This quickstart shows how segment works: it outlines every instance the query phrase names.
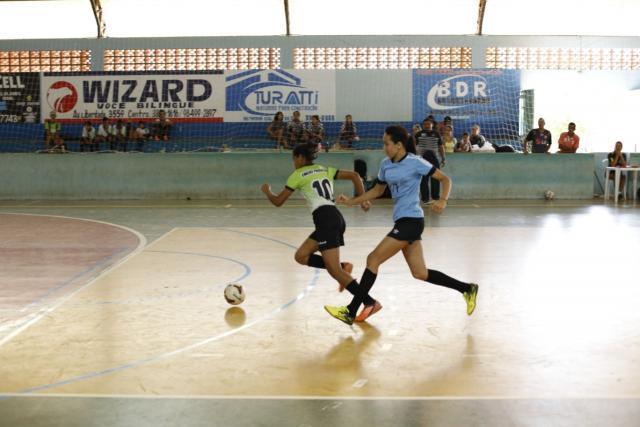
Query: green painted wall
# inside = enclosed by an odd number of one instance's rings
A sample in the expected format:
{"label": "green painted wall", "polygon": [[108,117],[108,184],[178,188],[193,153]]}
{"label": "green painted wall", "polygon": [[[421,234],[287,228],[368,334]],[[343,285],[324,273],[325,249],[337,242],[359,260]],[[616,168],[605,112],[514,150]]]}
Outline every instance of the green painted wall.
{"label": "green painted wall", "polygon": [[[276,153],[234,153],[156,154],[94,154],[80,155],[0,154],[0,199],[8,200],[61,199],[174,199],[263,199],[258,187],[264,182],[269,183],[276,192],[280,190],[293,169],[290,152]],[[529,155],[502,153],[498,154],[450,154],[444,171],[454,179],[453,199],[540,199],[546,190],[552,189],[560,199],[588,199],[593,197],[595,160],[593,154],[559,155]],[[360,157],[368,163],[368,176],[376,176],[383,151],[366,151],[353,153],[336,152],[321,155],[317,162],[343,169],[353,169],[353,160]],[[351,182],[338,182],[336,193],[352,191]]]}

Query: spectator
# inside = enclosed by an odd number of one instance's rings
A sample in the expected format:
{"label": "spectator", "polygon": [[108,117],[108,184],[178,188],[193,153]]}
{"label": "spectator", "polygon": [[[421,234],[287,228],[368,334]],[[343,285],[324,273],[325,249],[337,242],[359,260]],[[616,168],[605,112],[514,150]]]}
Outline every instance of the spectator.
{"label": "spectator", "polygon": [[494,148],[493,144],[489,143],[485,137],[480,133],[480,125],[476,124],[472,126],[471,133],[469,139],[471,146],[471,152],[488,152],[495,153],[496,149]]}
{"label": "spectator", "polygon": [[351,149],[354,141],[359,141],[359,137],[357,133],[357,129],[355,124],[353,123],[351,114],[347,114],[339,132],[339,142],[341,147]]}
{"label": "spectator", "polygon": [[95,144],[100,148],[100,143],[105,142],[110,142],[110,150],[114,151],[114,144],[111,126],[109,125],[107,117],[103,117],[102,121],[98,128],[95,139]]}
{"label": "spectator", "polygon": [[469,137],[469,133],[465,132],[464,131],[462,138],[462,140],[458,142],[457,143],[454,148],[455,153],[456,152],[471,152],[471,145]]}
{"label": "spectator", "polygon": [[80,145],[80,151],[84,152],[86,147],[89,151],[95,151],[95,140],[96,134],[95,130],[90,121],[85,121],[82,131]]}
{"label": "spectator", "polygon": [[575,133],[576,125],[572,121],[568,126],[568,131],[561,134],[558,141],[559,149],[560,149],[559,153],[576,153],[579,146],[580,137]]}
{"label": "spectator", "polygon": [[166,113],[163,109],[159,111],[159,116],[154,122],[154,129],[153,127],[154,134],[154,138],[156,141],[161,140],[168,141],[170,136],[170,132],[172,127],[172,122],[166,117]]}
{"label": "spectator", "polygon": [[50,146],[53,146],[57,145],[56,141],[63,139],[60,137],[61,125],[56,118],[56,112],[52,111],[50,115],[49,119],[45,120],[44,126],[45,130],[45,149],[49,150]]}
{"label": "spectator", "polygon": [[285,126],[284,117],[282,112],[277,112],[274,117],[272,121],[267,128],[267,132],[270,138],[276,142],[276,148],[285,147],[283,148],[288,148],[288,144],[284,137]]}
{"label": "spectator", "polygon": [[443,128],[445,133],[441,133],[444,146],[445,153],[453,153],[455,150],[455,145],[457,144],[457,140],[453,136],[453,129],[451,125],[447,125]]}
{"label": "spectator", "polygon": [[325,133],[323,125],[320,120],[318,115],[313,115],[310,122],[306,128],[306,137],[308,142],[313,144],[317,146],[317,149],[323,148],[327,153],[329,150],[329,145],[324,141]]}
{"label": "spectator", "polygon": [[[627,167],[627,159],[626,155],[622,151],[623,145],[621,141],[617,141],[613,152],[608,153],[608,163],[609,167]],[[623,199],[623,189],[625,184],[626,178],[625,174],[621,174],[620,179],[618,191],[618,197]],[[608,177],[609,180],[615,180],[615,172],[610,170]]]}
{"label": "spectator", "polygon": [[291,148],[295,147],[296,144],[304,142],[305,135],[304,126],[300,119],[300,111],[294,111],[292,121],[288,124],[287,129],[287,136],[289,147]]}
{"label": "spectator", "polygon": [[[437,168],[445,167],[445,153],[443,143],[441,138],[437,131],[433,130],[434,121],[428,118],[423,121],[423,129],[415,134],[417,149],[417,153]],[[430,204],[439,199],[440,195],[440,189],[439,182],[432,178],[425,176],[421,182],[421,198],[424,203]]]}
{"label": "spectator", "polygon": [[453,134],[453,129],[452,118],[449,116],[445,116],[442,122],[438,124],[437,128],[438,134],[439,132],[441,136],[445,134],[445,130],[447,126],[451,127],[451,130]]}
{"label": "spectator", "polygon": [[416,136],[422,129],[420,125],[418,124],[414,124],[412,128],[412,131],[408,138],[407,143],[405,147],[406,151],[409,153],[417,155],[417,151]]}
{"label": "spectator", "polygon": [[[472,151],[477,151],[483,148],[487,142],[486,138],[480,133],[480,127],[478,124],[474,124],[471,129],[471,134],[469,138],[470,143],[472,147]],[[474,150],[474,146],[476,146]]]}
{"label": "spectator", "polygon": [[144,143],[149,139],[149,131],[145,128],[145,123],[141,121],[138,124],[138,126],[133,133],[134,137],[133,138],[136,143],[136,151],[142,152]]}
{"label": "spectator", "polygon": [[112,137],[113,143],[111,144],[115,145],[117,150],[125,152],[127,151],[128,133],[126,124],[122,120],[118,120],[115,125],[111,127]]}
{"label": "spectator", "polygon": [[523,148],[524,154],[528,154],[528,142],[531,141],[532,145],[532,153],[549,153],[549,149],[551,145],[552,137],[550,132],[544,128],[545,124],[545,120],[542,118],[538,118],[538,128],[530,131],[526,137],[523,144]]}

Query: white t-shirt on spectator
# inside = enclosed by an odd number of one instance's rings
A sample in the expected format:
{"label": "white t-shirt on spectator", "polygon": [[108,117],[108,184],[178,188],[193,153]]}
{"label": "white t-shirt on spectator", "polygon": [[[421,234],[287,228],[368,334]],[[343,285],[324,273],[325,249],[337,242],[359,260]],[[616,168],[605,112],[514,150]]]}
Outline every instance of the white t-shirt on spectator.
{"label": "white t-shirt on spectator", "polygon": [[146,128],[136,128],[135,132],[138,137],[143,137],[149,134],[149,130]]}
{"label": "white t-shirt on spectator", "polygon": [[115,136],[121,136],[126,137],[126,126],[123,125],[119,130],[115,125],[111,127],[111,134]]}
{"label": "white t-shirt on spectator", "polygon": [[92,140],[95,138],[95,129],[92,127],[88,129],[85,127],[83,127],[82,134],[82,138],[86,138]]}
{"label": "white t-shirt on spectator", "polygon": [[106,127],[102,124],[100,124],[98,128],[97,135],[100,136],[105,137],[109,136],[112,132],[112,126],[108,125],[106,125]]}

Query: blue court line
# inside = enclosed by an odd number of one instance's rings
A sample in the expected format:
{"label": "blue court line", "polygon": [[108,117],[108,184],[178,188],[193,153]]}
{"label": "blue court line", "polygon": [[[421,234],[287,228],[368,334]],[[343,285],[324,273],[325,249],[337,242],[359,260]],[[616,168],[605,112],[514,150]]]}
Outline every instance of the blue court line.
{"label": "blue court line", "polygon": [[[156,362],[194,349],[235,334],[239,332],[276,315],[289,307],[306,296],[316,286],[319,275],[319,270],[314,268],[314,274],[311,280],[304,290],[293,299],[289,301],[272,311],[258,318],[251,322],[221,334],[213,336],[185,347],[125,364],[103,370],[89,373],[53,383],[26,389],[18,392],[21,394],[27,394],[45,390],[81,381],[99,377],[118,372],[145,364]],[[296,247],[286,242],[253,233],[243,232],[221,228],[223,230],[271,241],[296,249]],[[17,396],[7,396],[0,393],[0,400],[10,399]]]}
{"label": "blue court line", "polygon": [[[211,291],[221,285],[218,284],[186,292],[183,292],[175,294],[171,294],[155,296],[140,297],[135,299],[104,301],[99,301],[84,303],[87,305],[123,304],[138,303],[148,301],[192,296],[201,293]],[[249,265],[235,259],[225,257],[199,253],[172,251],[146,250],[143,252],[154,253],[161,253],[197,256],[220,259],[225,260],[240,265],[244,270],[243,274],[236,278],[230,280],[223,283],[225,286],[232,283],[236,283],[242,281],[250,275],[252,271]]]}
{"label": "blue court line", "polygon": [[128,247],[117,248],[119,249],[117,251],[108,256],[102,259],[95,262],[95,263],[84,270],[78,273],[49,290],[46,293],[32,301],[20,310],[25,311],[30,307],[39,303],[48,297],[52,294],[66,287],[74,282],[81,277],[97,269],[100,269],[113,259],[129,249]]}

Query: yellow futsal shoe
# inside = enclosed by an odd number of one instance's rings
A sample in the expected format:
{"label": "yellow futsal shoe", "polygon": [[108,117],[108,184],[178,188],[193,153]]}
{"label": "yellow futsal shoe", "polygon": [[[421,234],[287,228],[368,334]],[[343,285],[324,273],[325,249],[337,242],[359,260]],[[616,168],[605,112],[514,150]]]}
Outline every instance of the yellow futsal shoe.
{"label": "yellow futsal shoe", "polygon": [[470,315],[474,312],[476,305],[476,301],[479,288],[477,284],[471,283],[469,292],[463,292],[463,296],[467,304],[467,314]]}
{"label": "yellow futsal shoe", "polygon": [[353,325],[354,318],[350,316],[349,309],[345,306],[324,306],[325,310],[333,317],[349,325]]}

